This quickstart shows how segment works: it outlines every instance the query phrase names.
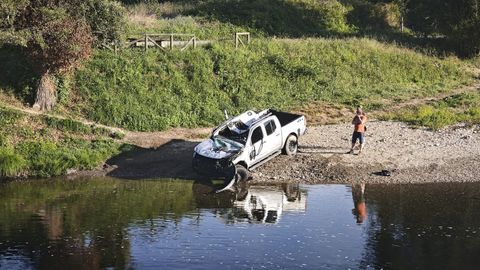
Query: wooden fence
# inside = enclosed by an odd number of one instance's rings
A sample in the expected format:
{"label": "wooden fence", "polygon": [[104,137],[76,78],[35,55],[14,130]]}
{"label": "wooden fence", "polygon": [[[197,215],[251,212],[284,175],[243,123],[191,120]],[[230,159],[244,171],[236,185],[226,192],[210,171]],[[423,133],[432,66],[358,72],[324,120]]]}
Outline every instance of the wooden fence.
{"label": "wooden fence", "polygon": [[[149,48],[156,49],[160,49],[164,51],[171,50],[175,47],[179,47],[181,51],[185,50],[190,47],[194,49],[198,46],[204,46],[212,43],[212,41],[206,40],[198,40],[194,34],[170,33],[162,33],[158,34],[146,34],[130,36],[124,44],[120,44],[117,42],[109,42],[105,41],[100,44],[100,47],[106,49],[116,52],[121,49],[128,48],[141,48],[145,51],[149,51]],[[235,48],[239,48],[240,45],[245,46],[251,42],[250,33],[246,32],[237,32],[235,35]]]}

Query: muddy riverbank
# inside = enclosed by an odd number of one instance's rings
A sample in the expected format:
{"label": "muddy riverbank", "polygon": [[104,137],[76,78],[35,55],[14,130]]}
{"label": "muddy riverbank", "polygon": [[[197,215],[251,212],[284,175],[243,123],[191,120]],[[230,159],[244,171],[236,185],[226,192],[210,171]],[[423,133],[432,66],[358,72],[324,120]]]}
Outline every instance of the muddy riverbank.
{"label": "muddy riverbank", "polygon": [[[468,182],[480,180],[480,126],[456,126],[435,132],[423,128],[413,129],[402,123],[395,122],[373,121],[368,124],[367,144],[362,154],[347,154],[350,144],[351,124],[339,124],[310,127],[308,134],[301,138],[299,152],[296,156],[291,157],[282,155],[270,161],[252,173],[251,184],[289,182],[316,184],[321,183],[348,183],[362,181],[368,183],[416,183],[439,182]],[[132,179],[147,179],[172,178],[194,180],[199,178],[191,168],[191,160],[194,146],[202,139],[173,139],[155,148],[147,148],[137,147],[108,161],[102,170],[85,174],[106,175],[119,178]]]}

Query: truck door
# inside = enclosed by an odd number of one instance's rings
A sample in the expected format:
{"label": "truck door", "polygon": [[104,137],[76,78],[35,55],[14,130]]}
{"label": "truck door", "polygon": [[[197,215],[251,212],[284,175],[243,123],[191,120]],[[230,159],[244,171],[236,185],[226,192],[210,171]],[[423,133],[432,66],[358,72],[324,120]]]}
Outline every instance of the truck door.
{"label": "truck door", "polygon": [[264,146],[269,153],[273,153],[281,149],[283,144],[279,122],[274,119],[272,119],[267,121],[264,125],[265,130],[267,138],[264,140],[267,141],[266,145]]}
{"label": "truck door", "polygon": [[249,154],[250,163],[253,164],[259,161],[265,157],[266,157],[265,141],[265,134],[263,130],[262,126],[257,126],[252,132],[250,138],[251,146]]}

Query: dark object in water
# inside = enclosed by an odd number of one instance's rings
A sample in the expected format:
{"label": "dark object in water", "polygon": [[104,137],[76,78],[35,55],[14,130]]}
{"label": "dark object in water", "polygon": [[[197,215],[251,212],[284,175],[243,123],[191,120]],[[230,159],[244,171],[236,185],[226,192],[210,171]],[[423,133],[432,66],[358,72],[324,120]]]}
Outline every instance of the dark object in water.
{"label": "dark object in water", "polygon": [[391,176],[391,173],[394,171],[387,170],[383,170],[379,172],[374,172],[373,174],[380,176]]}

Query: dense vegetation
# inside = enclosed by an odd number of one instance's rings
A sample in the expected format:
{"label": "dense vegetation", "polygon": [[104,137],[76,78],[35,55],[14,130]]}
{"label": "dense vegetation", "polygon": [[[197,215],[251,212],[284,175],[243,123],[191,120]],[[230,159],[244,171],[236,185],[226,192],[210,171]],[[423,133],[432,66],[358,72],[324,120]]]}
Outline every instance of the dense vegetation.
{"label": "dense vegetation", "polygon": [[[169,1],[147,0],[122,0],[131,13],[138,14],[139,9],[143,9],[143,15],[152,15],[166,22],[187,16],[194,16],[197,25],[208,24],[215,22],[241,27],[261,36],[298,37],[338,36],[353,35],[359,36],[366,35],[385,40],[398,42],[419,47],[428,46],[440,53],[447,51],[465,55],[474,55],[480,51],[480,0],[359,0],[216,0],[175,0]],[[151,19],[147,24],[152,24]]]}

